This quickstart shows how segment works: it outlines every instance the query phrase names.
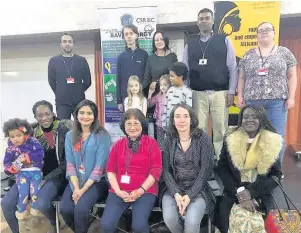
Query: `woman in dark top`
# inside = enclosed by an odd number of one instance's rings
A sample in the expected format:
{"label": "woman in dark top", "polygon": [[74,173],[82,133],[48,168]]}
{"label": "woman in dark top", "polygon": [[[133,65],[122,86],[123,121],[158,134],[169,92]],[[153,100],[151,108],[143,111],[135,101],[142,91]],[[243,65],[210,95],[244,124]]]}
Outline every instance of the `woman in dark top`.
{"label": "woman in dark top", "polygon": [[262,232],[266,232],[265,229],[263,216],[273,207],[271,192],[278,186],[272,177],[281,178],[281,166],[278,157],[281,150],[283,141],[281,135],[277,134],[276,131],[268,120],[266,110],[262,107],[250,105],[243,108],[240,112],[238,126],[234,130],[229,132],[226,136],[218,165],[217,171],[224,185],[224,191],[220,205],[217,220],[221,233],[233,233],[242,232],[247,233]]}
{"label": "woman in dark top", "polygon": [[160,191],[163,195],[162,202],[163,218],[167,226],[172,233],[199,233],[201,220],[206,212],[212,218],[214,207],[214,197],[207,182],[212,176],[214,160],[214,152],[212,143],[208,135],[202,130],[198,128],[198,120],[192,108],[186,104],[176,104],[170,115],[169,130],[169,134],[165,140],[165,144],[163,152],[163,184]]}
{"label": "woman in dark top", "polygon": [[149,88],[153,89],[156,88],[156,90],[153,94],[154,97],[159,91],[159,85],[158,81],[162,75],[170,73],[168,69],[172,63],[178,61],[176,54],[171,52],[169,48],[169,40],[167,36],[162,32],[158,31],[154,33],[153,40],[153,53],[148,59],[144,76],[142,83],[144,89],[146,89],[146,96],[148,96],[148,90]]}

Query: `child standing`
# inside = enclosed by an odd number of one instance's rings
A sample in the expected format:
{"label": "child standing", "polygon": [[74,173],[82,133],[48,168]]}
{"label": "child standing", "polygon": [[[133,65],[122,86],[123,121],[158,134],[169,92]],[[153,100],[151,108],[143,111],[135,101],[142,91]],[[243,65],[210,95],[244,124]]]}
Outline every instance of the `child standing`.
{"label": "child standing", "polygon": [[188,69],[186,65],[184,63],[180,62],[174,62],[169,69],[170,79],[170,80],[172,87],[170,87],[166,95],[167,101],[167,103],[164,109],[164,113],[166,117],[166,121],[164,122],[163,127],[168,126],[170,114],[174,106],[179,103],[185,103],[192,107],[192,90],[185,85],[184,84],[184,80],[188,79],[187,78],[188,73]]}
{"label": "child standing", "polygon": [[132,108],[136,108],[142,111],[145,116],[146,116],[147,108],[147,101],[145,97],[143,95],[142,89],[142,85],[138,76],[130,76],[129,80],[128,81],[128,87],[127,89],[128,97],[125,98],[124,103],[125,113],[128,109]]}
{"label": "child standing", "polygon": [[19,194],[19,198],[17,206],[16,217],[18,220],[20,233],[27,232],[25,227],[27,215],[28,215],[27,208],[28,199],[30,194],[32,202],[32,207],[29,212],[34,216],[41,216],[40,212],[36,208],[35,203],[37,199],[37,194],[43,177],[41,170],[43,165],[44,151],[40,143],[34,138],[30,136],[32,129],[29,123],[25,120],[15,118],[4,123],[3,130],[5,137],[9,137],[8,143],[8,147],[6,150],[4,160],[4,171],[8,174],[16,174],[16,182]]}
{"label": "child standing", "polygon": [[161,149],[163,149],[163,143],[165,138],[166,132],[164,128],[163,127],[163,122],[165,122],[166,118],[166,117],[163,113],[165,107],[167,103],[167,99],[166,96],[167,92],[171,85],[170,82],[169,77],[170,79],[169,75],[165,74],[159,79],[160,88],[160,92],[152,98],[152,94],[155,92],[155,88],[151,89],[150,89],[148,97],[148,106],[151,107],[155,105],[154,117],[156,120],[156,130],[157,134],[156,135],[157,141]]}

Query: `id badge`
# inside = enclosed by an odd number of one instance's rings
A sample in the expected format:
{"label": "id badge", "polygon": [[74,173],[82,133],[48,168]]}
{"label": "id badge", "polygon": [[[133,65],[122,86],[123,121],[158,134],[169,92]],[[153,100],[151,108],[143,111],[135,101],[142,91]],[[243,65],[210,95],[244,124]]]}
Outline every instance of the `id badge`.
{"label": "id badge", "polygon": [[204,59],[199,59],[199,65],[207,65],[207,59],[206,59],[202,58]]}
{"label": "id badge", "polygon": [[121,183],[128,184],[130,184],[130,176],[126,175],[122,175],[121,178]]}
{"label": "id badge", "polygon": [[75,82],[74,77],[73,79],[70,75],[68,78],[67,76],[67,80],[66,78],[68,84],[74,84]]}
{"label": "id badge", "polygon": [[84,175],[85,173],[85,169],[82,163],[79,168],[79,172]]}
{"label": "id badge", "polygon": [[268,74],[268,69],[266,68],[262,68],[258,70],[258,75],[260,76],[264,76]]}

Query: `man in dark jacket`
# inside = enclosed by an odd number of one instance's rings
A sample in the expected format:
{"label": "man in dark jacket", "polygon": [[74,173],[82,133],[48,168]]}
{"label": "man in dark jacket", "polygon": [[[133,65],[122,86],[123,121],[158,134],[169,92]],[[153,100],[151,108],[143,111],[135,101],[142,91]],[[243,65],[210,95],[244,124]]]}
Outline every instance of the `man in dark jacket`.
{"label": "man in dark jacket", "polygon": [[[65,178],[66,169],[65,150],[64,146],[65,142],[65,136],[72,126],[72,121],[68,120],[63,120],[61,121],[55,118],[53,111],[53,106],[48,102],[43,100],[36,103],[33,107],[33,113],[38,124],[33,125],[34,130],[33,135],[41,144],[44,149],[44,165],[42,170],[44,178],[43,179],[36,203],[37,207],[45,216],[49,221],[51,225],[49,233],[56,233],[55,222],[55,210],[52,204],[53,200],[62,194],[67,184],[67,180]],[[13,233],[19,233],[18,225],[18,221],[15,216],[15,214],[18,198],[18,190],[16,185],[13,185],[7,194],[6,194],[1,203],[2,209],[7,222]],[[27,223],[27,228],[30,229],[36,227],[39,222],[39,218],[32,216]]]}
{"label": "man in dark jacket", "polygon": [[60,119],[70,119],[76,105],[80,102],[85,99],[85,91],[90,87],[91,83],[91,76],[89,66],[86,59],[83,57],[73,53],[74,42],[73,37],[69,34],[65,33],[61,38],[61,45],[62,53],[58,55],[51,58],[48,65],[48,80],[49,84],[55,95],[57,117]]}

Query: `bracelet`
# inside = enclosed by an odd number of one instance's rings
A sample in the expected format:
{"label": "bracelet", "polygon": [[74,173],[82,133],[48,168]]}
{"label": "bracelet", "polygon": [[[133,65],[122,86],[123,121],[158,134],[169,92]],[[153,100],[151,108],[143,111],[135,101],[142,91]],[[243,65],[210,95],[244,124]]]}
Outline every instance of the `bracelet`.
{"label": "bracelet", "polygon": [[146,191],[141,185],[140,187],[144,192],[145,194]]}

